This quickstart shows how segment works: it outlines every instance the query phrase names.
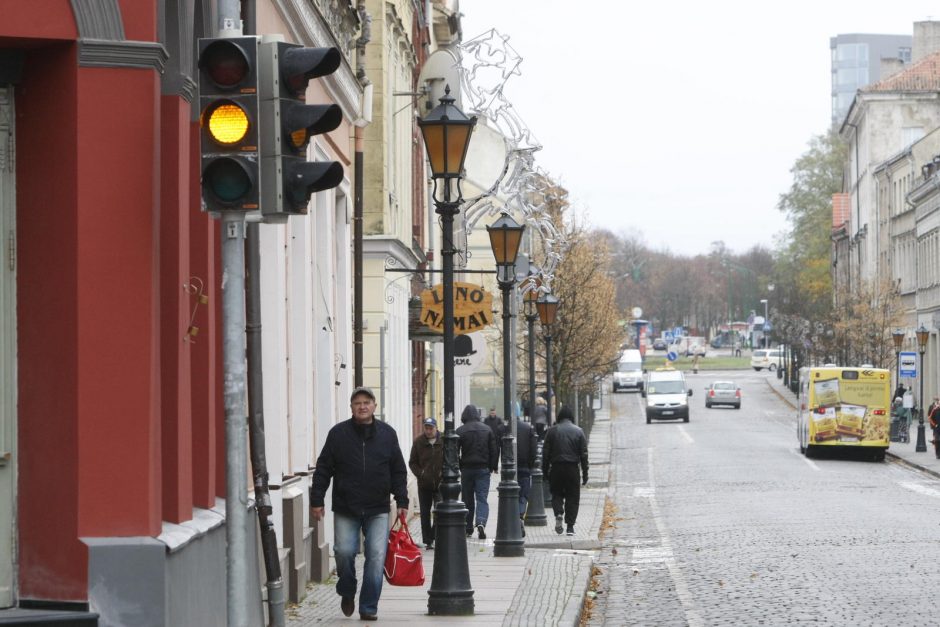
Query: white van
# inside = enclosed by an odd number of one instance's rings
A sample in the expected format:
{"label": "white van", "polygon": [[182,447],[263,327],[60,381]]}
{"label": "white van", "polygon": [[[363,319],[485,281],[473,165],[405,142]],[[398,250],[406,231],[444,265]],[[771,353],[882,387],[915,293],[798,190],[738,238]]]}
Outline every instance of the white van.
{"label": "white van", "polygon": [[635,349],[627,349],[622,351],[620,358],[617,365],[617,369],[613,376],[612,391],[615,393],[623,389],[627,389],[642,390],[643,382],[643,359],[639,350]]}
{"label": "white van", "polygon": [[646,400],[646,421],[649,425],[653,419],[679,419],[689,423],[689,405],[688,400],[693,391],[687,387],[683,372],[666,366],[647,373],[645,385],[641,392]]}
{"label": "white van", "polygon": [[770,349],[755,349],[752,354],[750,365],[757,371],[767,368],[770,372],[776,370],[778,364],[782,358],[782,349],[778,347]]}

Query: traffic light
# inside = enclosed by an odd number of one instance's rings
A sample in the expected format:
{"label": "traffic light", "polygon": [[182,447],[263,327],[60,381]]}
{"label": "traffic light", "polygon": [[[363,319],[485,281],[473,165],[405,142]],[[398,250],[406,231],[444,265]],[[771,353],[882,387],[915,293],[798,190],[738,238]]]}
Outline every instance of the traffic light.
{"label": "traffic light", "polygon": [[341,109],[335,104],[305,104],[305,93],[309,80],[334,73],[340,65],[341,55],[337,48],[311,48],[280,41],[262,42],[260,66],[262,75],[260,84],[262,113],[261,148],[263,189],[262,212],[267,218],[306,214],[309,200],[313,193],[336,187],[342,181],[344,174],[342,165],[333,161],[307,161],[306,152],[311,137],[334,130],[339,126],[343,118]]}
{"label": "traffic light", "polygon": [[201,139],[201,172],[203,209],[211,212],[231,210],[249,211],[258,209],[261,197],[259,134],[258,52],[260,39],[256,37],[199,39],[198,78]]}

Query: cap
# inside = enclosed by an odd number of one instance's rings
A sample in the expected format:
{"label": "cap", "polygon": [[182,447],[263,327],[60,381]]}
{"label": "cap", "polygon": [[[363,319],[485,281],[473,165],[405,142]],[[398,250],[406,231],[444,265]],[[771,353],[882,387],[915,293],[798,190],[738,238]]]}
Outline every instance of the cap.
{"label": "cap", "polygon": [[355,388],[352,393],[350,398],[351,402],[356,396],[360,394],[364,394],[370,397],[373,401],[377,400],[372,390],[367,387],[361,386]]}
{"label": "cap", "polygon": [[426,426],[435,426],[436,428],[437,424],[436,421],[432,418],[426,418],[422,423]]}

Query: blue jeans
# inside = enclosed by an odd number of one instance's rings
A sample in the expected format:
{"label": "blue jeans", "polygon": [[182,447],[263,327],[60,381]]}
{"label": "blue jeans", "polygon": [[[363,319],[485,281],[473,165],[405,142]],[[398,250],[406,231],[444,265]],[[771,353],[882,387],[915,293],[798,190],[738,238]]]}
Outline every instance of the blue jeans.
{"label": "blue jeans", "polygon": [[468,510],[467,519],[467,533],[472,532],[476,524],[486,525],[489,511],[487,497],[490,485],[490,471],[486,469],[471,469],[463,468],[461,472],[462,498]]}
{"label": "blue jeans", "polygon": [[530,494],[532,482],[531,477],[531,470],[528,468],[517,468],[517,477],[520,488],[519,497],[519,507],[520,515],[524,516],[526,512],[529,494]]}
{"label": "blue jeans", "polygon": [[336,586],[336,593],[345,598],[355,598],[357,586],[355,559],[359,549],[360,533],[365,536],[364,546],[365,560],[363,571],[363,582],[359,602],[359,612],[365,614],[377,614],[377,605],[382,591],[384,562],[388,543],[388,512],[368,517],[354,517],[334,512],[334,550],[338,580]]}

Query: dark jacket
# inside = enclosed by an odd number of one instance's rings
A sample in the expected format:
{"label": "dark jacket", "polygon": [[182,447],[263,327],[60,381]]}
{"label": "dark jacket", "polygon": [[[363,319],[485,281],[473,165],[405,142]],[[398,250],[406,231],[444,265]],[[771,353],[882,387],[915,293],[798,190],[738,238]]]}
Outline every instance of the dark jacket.
{"label": "dark jacket", "polygon": [[492,472],[496,472],[498,467],[498,450],[495,436],[490,428],[480,421],[476,408],[472,405],[468,405],[463,411],[461,418],[464,424],[455,431],[459,438],[459,462],[460,468],[477,469],[488,469]]}
{"label": "dark jacket", "polygon": [[517,423],[517,467],[523,469],[530,469],[534,468],[537,449],[537,439],[535,431],[532,426],[518,418]]}
{"label": "dark jacket", "polygon": [[505,432],[507,426],[499,416],[488,416],[484,419],[484,423],[493,431],[494,435],[497,439],[502,438]]}
{"label": "dark jacket", "polygon": [[398,508],[408,508],[407,471],[395,429],[375,418],[370,426],[356,427],[353,417],[332,427],[329,431],[317,461],[310,492],[310,507],[323,507],[326,492],[333,480],[332,511],[352,516],[369,516],[388,512],[390,508],[389,494],[394,494]]}
{"label": "dark jacket", "polygon": [[419,435],[413,442],[409,462],[409,467],[417,479],[419,488],[437,491],[441,482],[443,462],[443,447],[442,434],[438,432],[437,436],[432,444],[424,434]]}
{"label": "dark jacket", "polygon": [[588,454],[586,438],[582,429],[570,421],[559,416],[559,421],[546,432],[543,448],[543,472],[547,475],[552,464],[563,463],[580,463],[583,477],[588,477]]}

